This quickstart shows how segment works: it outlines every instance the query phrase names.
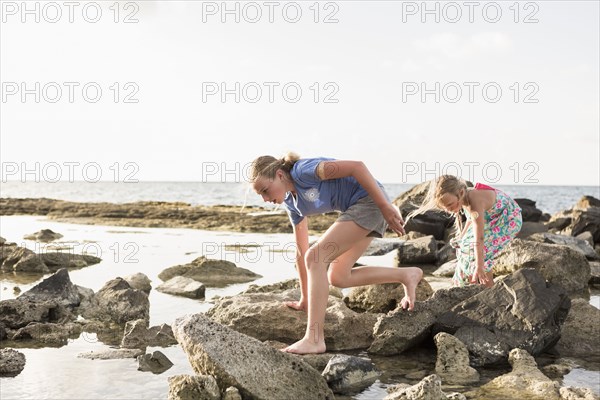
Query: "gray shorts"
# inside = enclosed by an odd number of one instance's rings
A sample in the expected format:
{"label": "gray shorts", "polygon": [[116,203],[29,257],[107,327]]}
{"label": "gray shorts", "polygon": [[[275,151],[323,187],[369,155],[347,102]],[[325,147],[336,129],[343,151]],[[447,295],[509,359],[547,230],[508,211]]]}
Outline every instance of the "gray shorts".
{"label": "gray shorts", "polygon": [[340,221],[352,220],[360,226],[371,231],[366,236],[373,237],[383,238],[385,232],[388,226],[378,206],[374,202],[371,196],[369,195],[360,199],[354,204],[352,205],[337,218],[335,222]]}

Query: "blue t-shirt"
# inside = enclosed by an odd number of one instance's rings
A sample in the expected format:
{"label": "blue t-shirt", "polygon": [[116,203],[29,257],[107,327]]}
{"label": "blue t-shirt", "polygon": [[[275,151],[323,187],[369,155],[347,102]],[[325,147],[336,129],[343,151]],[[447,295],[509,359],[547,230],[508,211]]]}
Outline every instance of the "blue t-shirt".
{"label": "blue t-shirt", "polygon": [[[367,191],[361,186],[355,178],[351,176],[342,178],[321,180],[316,174],[316,168],[321,161],[331,161],[337,159],[326,157],[299,159],[293,166],[290,172],[296,189],[297,197],[293,195],[291,191],[286,193],[284,204],[291,222],[296,226],[306,216],[326,213],[336,210],[344,212],[360,199],[369,195]],[[384,192],[385,196],[389,199],[382,184],[375,180]]]}

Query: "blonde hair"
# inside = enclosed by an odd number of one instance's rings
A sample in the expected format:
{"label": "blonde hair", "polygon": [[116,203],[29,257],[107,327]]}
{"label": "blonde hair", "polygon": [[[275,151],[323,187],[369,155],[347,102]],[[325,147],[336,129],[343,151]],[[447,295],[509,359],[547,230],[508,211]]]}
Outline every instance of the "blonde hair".
{"label": "blonde hair", "polygon": [[[410,219],[431,210],[441,210],[440,201],[443,196],[448,193],[458,197],[465,205],[470,206],[470,203],[467,194],[469,190],[466,182],[462,179],[452,175],[443,175],[435,179],[430,181],[428,190],[424,200],[420,206],[408,214],[405,223],[406,225]],[[457,213],[452,213],[455,218],[455,232],[460,233],[463,227],[460,211]],[[462,197],[460,195],[460,190],[464,190],[464,193]]]}
{"label": "blonde hair", "polygon": [[244,203],[240,212],[245,208],[247,197],[252,184],[258,179],[261,178],[274,179],[278,170],[283,170],[286,175],[291,178],[290,173],[293,166],[300,158],[298,154],[292,151],[287,151],[280,159],[269,155],[260,156],[253,160],[250,167],[248,181],[248,185],[244,201]]}

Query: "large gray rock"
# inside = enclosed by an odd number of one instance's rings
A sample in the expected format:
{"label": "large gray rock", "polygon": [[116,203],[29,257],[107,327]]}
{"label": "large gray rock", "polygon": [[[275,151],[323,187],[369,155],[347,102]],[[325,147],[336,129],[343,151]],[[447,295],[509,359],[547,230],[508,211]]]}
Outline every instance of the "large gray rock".
{"label": "large gray rock", "polygon": [[68,271],[66,268],[62,268],[55,273],[38,284],[29,290],[21,294],[18,299],[23,300],[27,300],[36,302],[53,301],[64,306],[73,307],[79,306],[80,302],[79,292],[73,284],[70,279]]}
{"label": "large gray rock", "polygon": [[522,218],[524,222],[539,222],[542,216],[543,212],[536,207],[536,202],[532,200],[524,198],[514,198],[515,201],[519,206],[522,210]]}
{"label": "large gray rock", "polygon": [[522,239],[527,238],[533,234],[540,233],[548,232],[549,228],[546,224],[539,222],[523,222],[522,226],[519,232],[516,237]]}
{"label": "large gray rock", "polygon": [[396,266],[414,264],[434,264],[437,260],[437,240],[431,235],[411,240],[405,241],[397,251],[397,254],[395,260]]}
{"label": "large gray rock", "polygon": [[148,328],[148,321],[143,319],[137,319],[139,320],[129,321],[125,324],[124,333],[121,343],[121,347],[128,348],[144,348],[147,346],[155,346],[166,347],[172,345],[177,344],[170,326],[165,324]]}
{"label": "large gray rock", "polygon": [[453,336],[444,332],[439,332],[434,338],[437,349],[437,356],[435,370],[436,374],[447,384],[466,385],[479,382],[479,375],[478,371],[471,367],[469,363],[469,355],[467,347],[459,340]]}
{"label": "large gray rock", "polygon": [[24,368],[26,361],[25,355],[22,353],[16,350],[8,348],[3,348],[5,349],[0,349],[0,377],[12,377],[16,376],[21,373]]}
{"label": "large gray rock", "polygon": [[[386,313],[395,309],[405,295],[404,288],[401,283],[386,283],[373,285],[359,286],[351,288],[347,296],[343,298],[345,304],[351,309],[358,312]],[[417,286],[416,291],[416,301],[423,301],[429,298],[433,295],[433,290],[426,280],[422,279]]]}
{"label": "large gray rock", "polygon": [[333,399],[334,397],[325,380],[319,373],[296,356],[279,351],[253,338],[233,330],[213,321],[203,314],[194,314],[176,319],[173,329],[176,338],[186,353],[194,371],[200,375],[208,374],[214,376],[220,388],[235,386],[244,398],[267,399],[289,398],[296,399]]}
{"label": "large gray rock", "polygon": [[367,248],[363,253],[362,256],[377,256],[386,254],[402,246],[402,241],[395,238],[390,239],[388,238],[374,238],[371,242]]}
{"label": "large gray rock", "polygon": [[577,357],[586,358],[596,356],[600,356],[600,310],[593,306],[583,299],[574,299],[571,304],[571,308],[562,328],[561,337],[556,346],[556,348],[563,357]]}
{"label": "large gray rock", "polygon": [[95,294],[94,299],[97,305],[89,312],[96,318],[122,324],[132,320],[141,319],[149,320],[149,303],[148,296],[144,292],[132,288],[124,279],[118,277],[109,281]]}
{"label": "large gray rock", "polygon": [[56,320],[57,311],[61,307],[54,302],[38,302],[13,299],[0,301],[0,322],[5,328],[16,329],[23,327],[32,322],[48,322]]}
{"label": "large gray rock", "polygon": [[565,210],[553,215],[547,225],[553,232],[571,236],[577,236],[587,231],[592,235],[594,243],[600,243],[600,200],[590,196],[583,196],[573,208],[569,210]]}
{"label": "large gray rock", "polygon": [[83,268],[101,262],[101,258],[94,256],[85,254],[83,255],[65,252],[52,251],[50,252],[40,253],[39,256],[42,262],[47,266],[48,270],[52,272],[57,271],[62,268],[75,269]]}
{"label": "large gray rock", "polygon": [[399,307],[395,310],[378,318],[373,330],[374,340],[367,352],[374,354],[387,355],[399,354],[408,349],[418,345],[430,336],[432,327],[437,317],[454,306],[482,291],[483,287],[479,284],[462,287],[455,287],[448,289],[441,289],[435,292],[431,298],[423,302],[416,301],[414,311],[407,311]]}
{"label": "large gray rock", "polygon": [[330,359],[322,374],[332,391],[337,394],[348,394],[357,393],[372,385],[378,378],[380,374],[375,368],[371,361],[365,358],[339,354]]}
{"label": "large gray rock", "polygon": [[389,387],[387,390],[388,394],[384,400],[466,400],[464,395],[457,393],[446,394],[442,390],[442,384],[440,377],[434,374],[426,377],[420,382],[417,384],[412,386],[405,384],[401,384]]}
{"label": "large gray rock", "polygon": [[[206,314],[215,321],[261,341],[274,340],[286,343],[293,343],[303,338],[306,327],[306,313],[294,310],[286,306],[283,302],[298,299],[300,295],[298,288],[276,293],[247,293],[219,299]],[[348,308],[341,299],[329,295],[326,312],[324,332],[327,349],[333,351],[367,348],[373,340],[372,329],[379,314],[365,313],[357,313]]]}
{"label": "large gray rock", "polygon": [[23,239],[47,243],[57,240],[63,237],[63,235],[55,232],[49,229],[43,229],[39,231],[31,234],[24,235]]}
{"label": "large gray rock", "polygon": [[12,335],[11,340],[33,340],[38,344],[47,347],[60,347],[68,344],[69,339],[75,339],[79,337],[82,331],[81,324],[71,323],[73,322],[57,324],[59,323],[45,323],[31,322],[26,326],[19,329]]}
{"label": "large gray rock", "polygon": [[148,293],[150,292],[152,288],[150,279],[144,274],[139,272],[126,276],[122,278],[127,281],[132,288]]}
{"label": "large gray rock", "polygon": [[190,278],[182,276],[176,276],[157,286],[156,290],[163,293],[198,299],[199,298],[204,298],[205,294],[205,287],[202,283]]}
{"label": "large gray rock", "polygon": [[508,398],[512,399],[525,398],[556,400],[560,400],[559,388],[559,384],[544,375],[538,368],[534,358],[525,350],[520,348],[511,350],[509,354],[508,360],[512,367],[512,372],[495,378],[480,388],[480,398]]}
{"label": "large gray rock", "polygon": [[151,372],[155,374],[159,374],[164,372],[171,368],[173,364],[161,351],[155,351],[151,354],[147,354],[141,355],[137,357],[139,371],[147,371]]}
{"label": "large gray rock", "polygon": [[574,250],[567,246],[542,243],[529,240],[513,239],[505,248],[498,253],[494,261],[494,273],[501,275],[511,273],[522,268],[533,268],[539,271],[544,278],[550,282],[562,286],[569,294],[587,290],[590,277],[590,268],[588,260],[579,252]]}
{"label": "large gray rock", "polygon": [[13,243],[11,244],[5,244],[0,247],[0,270],[7,272],[15,272],[38,273],[43,274],[51,272],[39,256],[29,249],[17,246],[17,245]]}
{"label": "large gray rock", "polygon": [[536,242],[552,244],[564,245],[569,247],[585,256],[589,260],[596,260],[600,258],[588,241],[571,236],[559,235],[547,232],[545,233],[538,233],[530,235],[527,240],[537,241]]}
{"label": "large gray rock", "polygon": [[471,364],[478,366],[506,361],[510,350],[518,347],[537,355],[554,346],[560,337],[560,329],[567,316],[571,301],[560,286],[547,283],[535,269],[522,269],[500,280],[491,288],[487,289],[452,308],[438,317],[434,327],[434,332],[449,332],[466,344],[471,356]]}
{"label": "large gray rock", "polygon": [[178,276],[184,276],[201,282],[206,286],[222,287],[229,284],[238,283],[244,283],[252,281],[262,277],[262,276],[247,269],[238,267],[230,261],[222,260],[209,259],[204,256],[194,259],[190,264],[179,265],[165,269],[159,274],[159,278],[164,281],[167,281],[173,277]]}
{"label": "large gray rock", "polygon": [[187,375],[176,375],[168,378],[169,388],[168,400],[221,400],[221,394],[215,378],[209,375],[197,375],[193,376]]}

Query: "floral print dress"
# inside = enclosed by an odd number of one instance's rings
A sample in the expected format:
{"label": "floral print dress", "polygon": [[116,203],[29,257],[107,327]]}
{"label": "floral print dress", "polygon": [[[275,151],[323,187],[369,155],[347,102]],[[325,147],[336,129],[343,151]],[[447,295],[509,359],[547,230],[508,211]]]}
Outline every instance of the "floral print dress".
{"label": "floral print dress", "polygon": [[[497,253],[517,235],[522,225],[522,210],[516,202],[502,191],[483,184],[477,183],[472,190],[494,190],[496,194],[496,202],[490,209],[485,211],[484,220],[484,269],[486,273],[492,270],[492,262]],[[467,219],[472,221],[462,238],[456,238],[451,241],[451,245],[456,249],[457,263],[453,279],[453,286],[463,286],[469,284],[471,277],[476,270],[474,226],[475,221],[467,209],[463,207]]]}

